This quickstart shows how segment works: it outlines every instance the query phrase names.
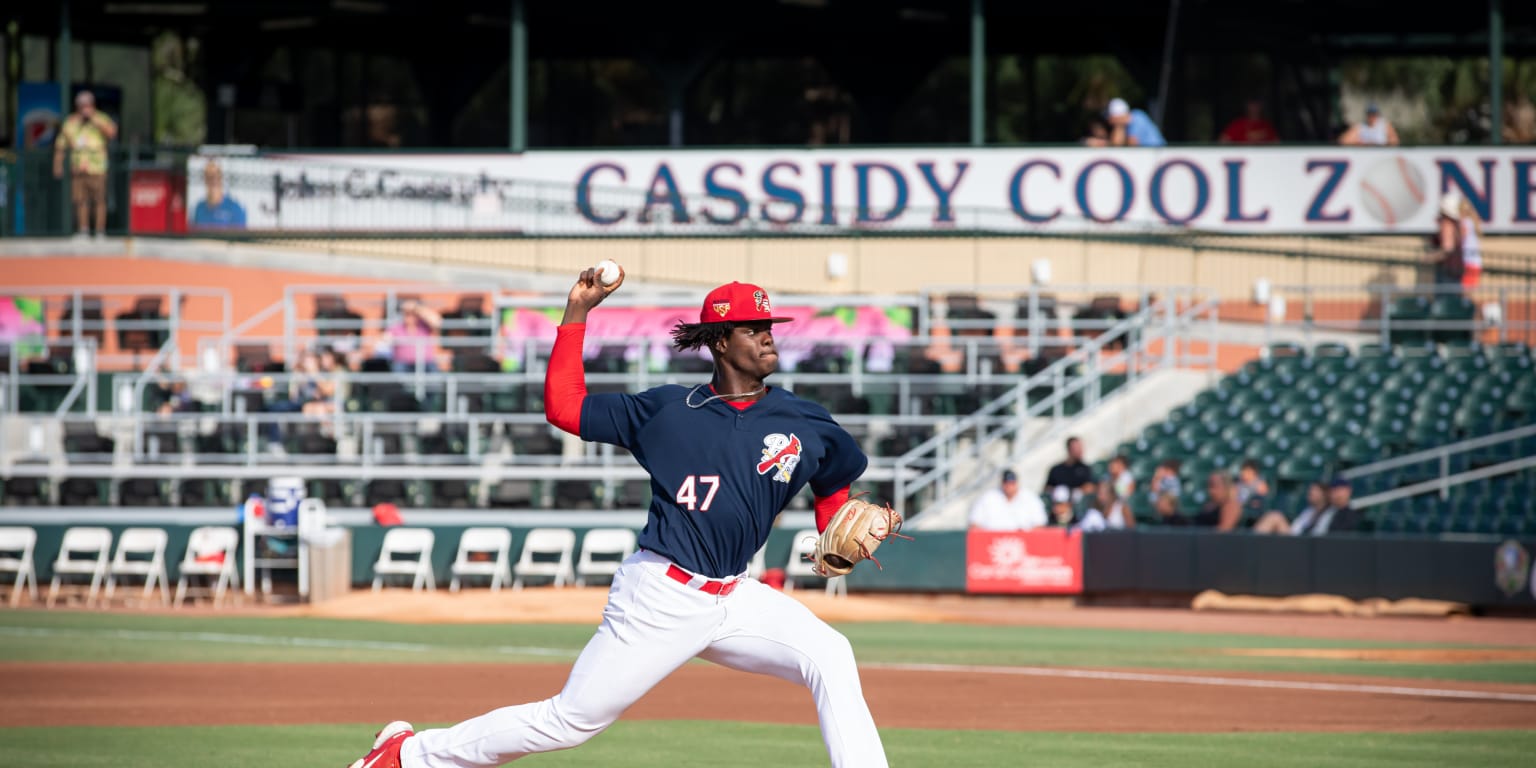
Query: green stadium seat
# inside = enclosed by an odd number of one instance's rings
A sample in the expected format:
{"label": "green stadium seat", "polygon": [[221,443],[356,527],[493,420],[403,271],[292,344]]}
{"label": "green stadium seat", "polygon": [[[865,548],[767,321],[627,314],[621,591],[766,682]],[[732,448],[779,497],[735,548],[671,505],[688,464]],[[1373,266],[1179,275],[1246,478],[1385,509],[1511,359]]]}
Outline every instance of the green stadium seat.
{"label": "green stadium seat", "polygon": [[178,491],[179,504],[183,507],[230,507],[234,502],[231,483],[223,480],[198,478],[181,480]]}
{"label": "green stadium seat", "polygon": [[1407,344],[1421,344],[1429,338],[1427,331],[1399,327],[1398,322],[1420,322],[1428,319],[1430,307],[1429,299],[1421,295],[1401,296],[1389,305],[1390,341],[1395,346]]}
{"label": "green stadium seat", "polygon": [[1386,378],[1392,372],[1384,367],[1380,368],[1372,367],[1362,368],[1352,373],[1344,385],[1367,390],[1367,398],[1380,391]]}
{"label": "green stadium seat", "polygon": [[1371,435],[1360,435],[1344,441],[1338,446],[1335,454],[1339,462],[1346,467],[1360,466],[1374,462],[1382,455],[1382,442]]}
{"label": "green stadium seat", "polygon": [[1444,294],[1436,297],[1431,304],[1428,317],[1434,321],[1458,324],[1450,329],[1436,330],[1433,334],[1433,340],[1440,342],[1465,341],[1470,343],[1475,331],[1470,325],[1476,314],[1476,308],[1471,300],[1461,294]]}
{"label": "green stadium seat", "polygon": [[1406,369],[1387,376],[1381,384],[1382,391],[1396,394],[1403,399],[1408,399],[1417,395],[1423,391],[1428,381],[1428,376],[1417,370]]}
{"label": "green stadium seat", "polygon": [[1315,454],[1293,454],[1277,464],[1275,472],[1277,484],[1289,491],[1304,490],[1307,484],[1324,478],[1328,465],[1322,456]]}
{"label": "green stadium seat", "polygon": [[1495,519],[1492,532],[1503,536],[1525,536],[1530,530],[1524,517],[1512,515],[1506,515]]}
{"label": "green stadium seat", "polygon": [[1417,449],[1423,449],[1443,445],[1450,441],[1449,422],[1429,420],[1421,422],[1414,422],[1410,425],[1405,439],[1408,446]]}
{"label": "green stadium seat", "polygon": [[1512,392],[1504,399],[1504,405],[1507,412],[1513,415],[1520,416],[1536,413],[1536,389],[1524,388]]}
{"label": "green stadium seat", "polygon": [[1218,388],[1209,388],[1200,392],[1190,403],[1202,411],[1215,411],[1232,398],[1231,392],[1222,390]]}
{"label": "green stadium seat", "polygon": [[1487,434],[1491,432],[1496,419],[1500,415],[1499,410],[1492,402],[1484,401],[1471,401],[1462,406],[1454,413],[1452,423],[1460,436],[1469,437]]}
{"label": "green stadium seat", "polygon": [[1318,359],[1333,358],[1348,358],[1352,356],[1349,347],[1345,344],[1333,342],[1324,342],[1314,346],[1312,352],[1312,356]]}
{"label": "green stadium seat", "polygon": [[1300,345],[1289,342],[1278,342],[1269,344],[1268,349],[1269,355],[1271,360],[1298,359],[1305,357],[1305,351]]}

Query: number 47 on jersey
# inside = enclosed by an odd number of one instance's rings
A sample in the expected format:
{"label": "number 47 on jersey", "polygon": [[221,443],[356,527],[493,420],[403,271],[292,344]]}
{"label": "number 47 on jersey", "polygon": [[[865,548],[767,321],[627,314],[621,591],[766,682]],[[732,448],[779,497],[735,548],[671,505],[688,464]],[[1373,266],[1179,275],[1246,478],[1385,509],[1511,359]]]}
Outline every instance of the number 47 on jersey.
{"label": "number 47 on jersey", "polygon": [[[717,475],[708,475],[702,476],[688,475],[679,487],[675,496],[675,500],[679,507],[692,511],[708,511],[718,490],[721,478]],[[699,499],[699,486],[708,486],[701,502]]]}

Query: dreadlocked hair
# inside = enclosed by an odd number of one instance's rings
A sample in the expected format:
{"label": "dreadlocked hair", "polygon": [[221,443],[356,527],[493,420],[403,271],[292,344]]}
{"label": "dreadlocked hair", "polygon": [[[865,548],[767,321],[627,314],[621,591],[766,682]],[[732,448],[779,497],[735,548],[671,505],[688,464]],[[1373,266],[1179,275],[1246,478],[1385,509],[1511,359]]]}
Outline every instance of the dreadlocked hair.
{"label": "dreadlocked hair", "polygon": [[678,322],[673,328],[671,334],[674,348],[679,351],[685,351],[703,348],[713,349],[715,344],[727,338],[734,328],[734,324],[729,322],[693,323]]}

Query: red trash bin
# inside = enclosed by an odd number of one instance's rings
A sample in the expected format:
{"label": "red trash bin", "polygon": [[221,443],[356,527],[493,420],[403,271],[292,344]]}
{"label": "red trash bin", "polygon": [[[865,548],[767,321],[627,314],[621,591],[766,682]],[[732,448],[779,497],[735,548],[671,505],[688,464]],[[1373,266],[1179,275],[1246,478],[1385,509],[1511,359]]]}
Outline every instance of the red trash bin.
{"label": "red trash bin", "polygon": [[129,227],[131,233],[185,233],[187,229],[185,197],[185,176],[165,169],[136,169],[130,174],[129,195],[130,200]]}

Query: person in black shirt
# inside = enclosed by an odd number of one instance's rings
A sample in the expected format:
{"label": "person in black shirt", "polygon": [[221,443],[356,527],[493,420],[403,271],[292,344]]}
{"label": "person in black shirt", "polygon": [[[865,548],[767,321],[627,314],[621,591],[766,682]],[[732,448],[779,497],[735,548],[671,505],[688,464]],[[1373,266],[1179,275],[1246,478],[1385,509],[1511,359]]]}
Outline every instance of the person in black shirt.
{"label": "person in black shirt", "polygon": [[1047,494],[1060,485],[1071,488],[1075,499],[1081,494],[1092,494],[1096,490],[1091,468],[1083,462],[1083,448],[1081,440],[1076,437],[1069,437],[1066,442],[1067,460],[1052,467],[1049,471],[1044,488]]}

